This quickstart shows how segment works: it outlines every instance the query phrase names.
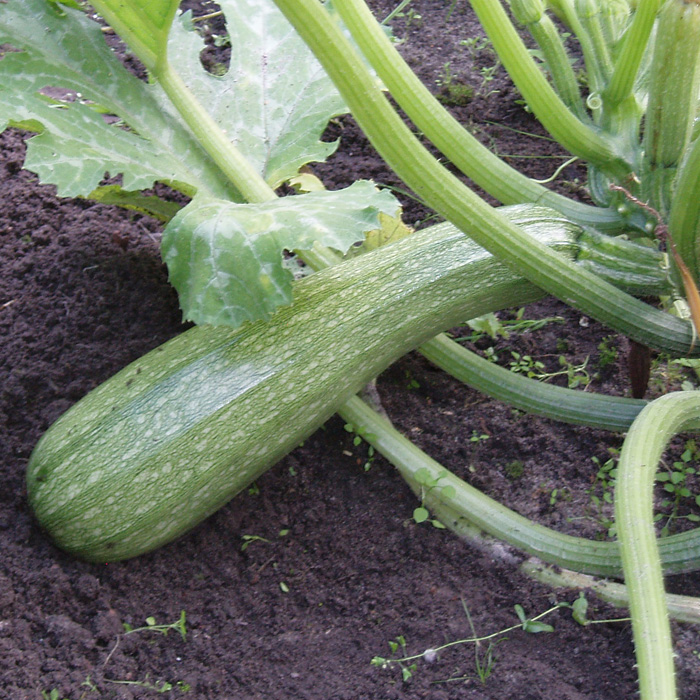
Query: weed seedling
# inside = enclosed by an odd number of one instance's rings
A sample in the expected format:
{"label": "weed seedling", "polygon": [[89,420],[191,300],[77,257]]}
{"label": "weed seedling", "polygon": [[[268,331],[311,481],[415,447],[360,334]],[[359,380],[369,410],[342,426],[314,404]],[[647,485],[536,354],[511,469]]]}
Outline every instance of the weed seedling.
{"label": "weed seedling", "polygon": [[600,536],[601,538],[605,536],[612,538],[616,535],[614,522],[608,514],[612,508],[615,483],[617,472],[617,463],[620,451],[615,448],[609,448],[610,457],[603,464],[597,456],[592,457],[592,461],[596,464],[598,468],[591,485],[586,491],[592,505],[596,511],[594,518],[605,530]]}
{"label": "weed seedling", "polygon": [[[422,659],[432,663],[440,652],[448,648],[464,644],[473,644],[477,645],[483,642],[491,642],[508,633],[519,629],[532,634],[551,632],[555,629],[551,625],[541,622],[542,618],[563,607],[572,607],[567,603],[559,603],[532,618],[527,617],[521,605],[516,605],[515,610],[520,622],[517,624],[486,636],[477,637],[474,632],[472,637],[449,642],[438,647],[430,648],[419,654],[407,655],[405,638],[402,636],[396,637],[396,641],[388,642],[392,652],[392,658],[376,656],[372,658],[371,665],[385,669],[389,668],[395,664],[399,665],[404,681],[408,681],[417,670],[417,660]],[[485,655],[478,655],[475,664],[479,678],[485,683],[493,670],[495,663],[493,656],[494,645],[488,648]],[[399,652],[404,653],[400,658],[394,658]],[[451,680],[461,680],[456,678]]]}
{"label": "weed seedling", "polygon": [[186,614],[183,609],[178,620],[169,624],[157,624],[155,618],[150,616],[145,619],[146,626],[134,628],[127,623],[122,623],[126,634],[131,634],[146,631],[151,631],[166,635],[172,630],[176,630],[181,636],[183,641],[186,641]]}
{"label": "weed seedling", "polygon": [[179,681],[174,684],[167,681],[163,681],[152,683],[148,680],[148,675],[145,680],[141,681],[121,680],[104,678],[106,682],[122,685],[127,685],[139,687],[156,692],[161,694],[168,693],[174,690],[178,690],[183,693],[188,693],[191,689],[189,684]]}
{"label": "weed seedling", "polygon": [[700,494],[694,494],[691,490],[691,477],[697,473],[697,468],[692,464],[697,462],[700,452],[694,440],[688,440],[685,444],[685,448],[679,460],[674,461],[671,467],[657,473],[656,480],[663,484],[663,489],[667,497],[661,500],[660,507],[670,511],[670,513],[657,513],[654,518],[656,522],[666,521],[661,529],[661,536],[667,536],[672,532],[674,520],[686,519],[692,522],[700,522],[700,517],[693,512],[681,517],[679,512],[684,502],[690,499],[694,499],[694,503],[700,506]]}
{"label": "weed seedling", "polygon": [[444,65],[441,73],[436,82],[440,89],[438,96],[439,101],[448,106],[466,106],[470,101],[474,94],[474,88],[470,85],[457,78],[452,72],[450,67],[451,63],[447,62]]}
{"label": "weed seedling", "polygon": [[357,428],[351,423],[347,423],[343,426],[346,431],[354,434],[353,443],[354,447],[359,447],[363,441],[368,441],[367,453],[367,458],[363,465],[364,471],[370,471],[376,455],[375,447],[368,442],[376,436],[374,436]]}
{"label": "weed seedling", "polygon": [[618,357],[618,348],[613,344],[614,336],[606,336],[598,345],[599,356],[598,357],[597,365],[600,370],[604,369],[615,363]]}
{"label": "weed seedling", "polygon": [[405,683],[409,681],[417,669],[417,665],[415,662],[408,665],[404,663],[407,659],[406,642],[404,635],[399,635],[394,640],[390,640],[388,643],[391,650],[392,656],[396,656],[400,651],[404,657],[395,659],[391,658],[375,657],[371,660],[372,665],[378,666],[386,668],[395,663],[398,664],[401,670],[402,679]]}
{"label": "weed seedling", "polygon": [[444,529],[445,527],[439,520],[430,518],[430,512],[425,506],[425,500],[430,493],[435,489],[439,487],[442,498],[452,498],[455,494],[455,489],[451,485],[443,486],[439,486],[439,481],[444,477],[431,478],[427,469],[420,469],[416,474],[416,480],[421,487],[421,505],[414,509],[412,517],[415,523],[419,524],[428,521],[435,527],[439,529]]}

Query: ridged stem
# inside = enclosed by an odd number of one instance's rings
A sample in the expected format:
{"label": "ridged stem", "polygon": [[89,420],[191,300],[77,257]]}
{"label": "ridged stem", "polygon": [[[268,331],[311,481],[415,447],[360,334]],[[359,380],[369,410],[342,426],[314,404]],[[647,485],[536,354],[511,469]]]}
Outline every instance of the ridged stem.
{"label": "ridged stem", "polygon": [[675,190],[668,222],[669,230],[679,252],[689,269],[693,278],[697,280],[700,274],[700,137],[696,137],[680,166],[675,185]]}
{"label": "ridged stem", "polygon": [[630,26],[625,34],[618,52],[612,76],[604,92],[604,101],[612,107],[628,98],[632,93],[654,24],[661,0],[639,0]]}
{"label": "ridged stem", "polygon": [[596,65],[596,74],[600,75],[602,79],[606,84],[612,71],[611,47],[607,43],[601,20],[601,9],[599,0],[575,0],[575,11],[585,31],[591,42],[593,55]]}
{"label": "ridged stem", "polygon": [[498,0],[470,0],[480,21],[511,78],[538,119],[552,136],[568,151],[601,169],[612,177],[622,179],[629,173],[630,167],[620,149],[620,145],[606,134],[581,121],[568,109],[549,84],[529,53]]}
{"label": "ridged stem", "polygon": [[[629,607],[629,597],[626,585],[568,570],[550,566],[534,559],[528,559],[520,566],[520,570],[530,577],[544,584],[557,588],[573,588],[593,593],[602,600],[620,608]],[[670,617],[676,621],[696,624],[700,623],[700,599],[695,597],[666,593],[666,603]]]}
{"label": "ridged stem", "polygon": [[689,324],[653,308],[603,282],[595,275],[581,269],[537,242],[521,229],[508,221],[449,172],[420,144],[387,101],[352,46],[322,6],[314,0],[276,0],[277,4],[314,52],[340,91],[363,130],[386,161],[408,185],[434,209],[489,251],[526,276],[531,282],[571,305],[648,346],[664,349],[675,355],[689,356],[693,336]]}
{"label": "ridged stem", "polygon": [[629,599],[642,700],[675,700],[676,696],[672,644],[664,593],[663,576],[653,518],[653,488],[658,464],[670,439],[680,432],[700,429],[700,395],[694,392],[676,392],[657,399],[645,407],[633,424],[623,445],[618,466],[615,493],[615,521]]}
{"label": "ridged stem", "polygon": [[544,11],[543,3],[539,0],[512,0],[511,9],[516,20],[527,28],[539,47],[546,66],[551,76],[553,86],[566,106],[581,120],[585,121],[588,117],[580,92],[578,83],[572,67],[572,63],[557,29],[551,19]]}
{"label": "ridged stem", "polygon": [[429,361],[459,380],[482,393],[526,412],[564,422],[606,430],[625,431],[645,405],[643,401],[569,389],[534,380],[512,372],[489,361],[470,351],[442,334],[420,346],[419,351]]}
{"label": "ridged stem", "polygon": [[202,146],[228,179],[232,182],[245,200],[249,202],[262,202],[274,199],[278,196],[260,174],[240,152],[221,129],[209,113],[194,96],[178,74],[166,59],[161,65],[155,77],[169,98]]}
{"label": "ridged stem", "polygon": [[579,224],[594,226],[601,230],[618,230],[624,225],[616,210],[598,208],[576,202],[551,191],[511,167],[486,148],[459,123],[430,92],[405,62],[374,17],[364,0],[342,0],[333,5],[345,22],[352,30],[357,44],[396,101],[416,126],[451,162],[480,187],[504,204],[532,202],[552,207]]}
{"label": "ridged stem", "polygon": [[[477,532],[484,532],[550,564],[597,576],[620,577],[622,573],[622,561],[617,542],[600,542],[563,534],[527,519],[487,496],[454,475],[396,430],[390,421],[380,415],[359,398],[355,397],[344,404],[338,412],[345,421],[353,425],[358,434],[391,462],[428,509],[445,525],[459,534],[473,535]],[[669,572],[691,571],[700,568],[700,529],[665,538],[659,543],[665,569]],[[426,483],[434,484],[434,488],[426,489]]]}
{"label": "ridged stem", "polygon": [[640,174],[643,184],[642,199],[652,205],[666,218],[671,208],[674,195],[673,188],[678,165],[687,149],[696,116],[700,89],[700,4],[692,0],[668,0],[660,12],[650,73],[649,95],[644,127],[644,171]]}

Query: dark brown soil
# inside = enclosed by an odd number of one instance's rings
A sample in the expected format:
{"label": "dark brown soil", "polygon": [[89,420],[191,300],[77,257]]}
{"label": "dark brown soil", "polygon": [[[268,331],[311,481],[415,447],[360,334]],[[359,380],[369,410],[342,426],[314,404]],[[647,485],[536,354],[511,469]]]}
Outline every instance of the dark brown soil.
{"label": "dark brown soil", "polygon": [[[11,130],[0,136],[0,215],[1,441],[0,538],[0,700],[150,698],[165,690],[164,697],[222,700],[363,700],[472,698],[482,700],[616,700],[637,697],[631,630],[626,622],[580,627],[564,609],[549,616],[554,633],[511,632],[492,650],[495,663],[489,678],[479,681],[473,645],[453,646],[432,663],[419,659],[410,680],[403,683],[399,667],[383,669],[369,665],[373,655],[391,656],[389,643],[401,635],[410,654],[473,635],[465,606],[479,635],[517,625],[516,603],[532,616],[578,594],[537,585],[517,572],[517,558],[465,543],[449,532],[411,521],[416,501],[392,467],[378,456],[365,471],[366,446],[357,447],[336,418],[239,497],[184,538],[150,555],[104,567],[80,562],[57,550],[35,525],[26,502],[24,471],[35,442],[55,418],[116,370],[182,330],[176,296],[168,285],[158,251],[159,225],[144,217],[79,200],[59,200],[22,167],[25,135]],[[588,494],[597,469],[592,457],[605,461],[620,437],[525,416],[453,382],[416,355],[405,358],[380,376],[379,393],[395,424],[439,461],[522,513],[554,527],[595,537],[606,529]],[[494,64],[489,50],[471,52],[459,42],[479,35],[471,11],[442,0],[415,0],[413,17],[396,22],[403,50],[428,84],[435,87],[448,61],[453,76],[476,87],[473,97],[454,111],[506,155],[558,154],[551,142],[514,135],[505,126],[541,134],[501,75],[482,88],[482,69]],[[560,315],[566,323],[550,323],[541,331],[499,341],[495,349],[507,362],[511,349],[557,366],[560,353],[575,363],[590,355],[591,390],[626,392],[625,339],[611,337],[619,356],[602,370],[598,345],[609,331],[550,300],[525,311],[526,318]],[[335,127],[343,139],[342,151],[317,171],[334,187],[360,176],[399,186],[347,118]],[[685,700],[700,699],[700,634],[690,626],[674,624],[680,687]],[[185,610],[187,636],[146,631],[124,636],[124,623],[139,628],[151,616],[160,624],[175,622]],[[523,159],[533,177],[547,177],[561,160]],[[670,582],[674,589],[699,594],[700,578],[692,574]],[[591,617],[601,619],[625,616],[591,598]],[[427,218],[425,209],[406,200],[410,223]],[[584,174],[574,168],[561,176],[571,189]],[[393,3],[379,0],[372,5],[385,15]]]}

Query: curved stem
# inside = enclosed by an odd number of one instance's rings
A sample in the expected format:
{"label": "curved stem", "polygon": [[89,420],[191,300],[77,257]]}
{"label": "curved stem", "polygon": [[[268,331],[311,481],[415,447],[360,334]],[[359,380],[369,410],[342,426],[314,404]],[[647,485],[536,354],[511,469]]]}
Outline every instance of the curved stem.
{"label": "curved stem", "polygon": [[487,360],[461,346],[442,333],[419,347],[419,352],[431,362],[464,383],[481,392],[526,412],[560,421],[607,430],[626,431],[646,403],[642,401],[568,389],[534,380],[514,373]]}
{"label": "curved stem", "polygon": [[[484,532],[546,562],[584,573],[610,577],[619,577],[623,568],[617,542],[600,542],[563,534],[529,520],[482,493],[450,472],[397,431],[392,424],[357,397],[353,397],[337,412],[349,423],[353,425],[358,434],[391,462],[426,506],[446,525],[460,534]],[[665,569],[670,572],[690,571],[700,568],[700,529],[665,538],[660,544]],[[433,488],[426,490],[425,483],[435,484]]]}
{"label": "curved stem", "polygon": [[558,142],[573,154],[582,158],[616,179],[622,179],[630,172],[631,166],[626,160],[628,156],[622,153],[618,143],[607,135],[582,122],[569,110],[555,93],[534,61],[517,33],[498,0],[471,0],[472,5],[506,69],[528,104],[545,128]]}
{"label": "curved stem", "polygon": [[184,120],[212,159],[248,202],[263,202],[277,197],[273,189],[267,184],[259,173],[234,145],[202,105],[197,100],[168,61],[164,60],[160,65],[155,77]]}
{"label": "curved stem", "polygon": [[[617,607],[629,607],[629,596],[627,588],[624,584],[617,583],[572,571],[553,567],[533,559],[528,559],[520,566],[520,570],[530,577],[540,582],[556,588],[564,587],[593,592],[599,598]],[[700,623],[700,599],[695,597],[666,593],[666,601],[670,617],[674,620],[696,624]]]}
{"label": "curved stem", "polygon": [[599,208],[573,201],[546,188],[512,168],[472,136],[437,100],[405,62],[374,17],[364,0],[342,0],[334,5],[347,26],[351,28],[356,42],[389,91],[419,130],[459,169],[487,192],[504,204],[533,202],[553,207],[573,221],[603,230],[619,230],[623,223],[616,210]]}
{"label": "curved stem", "polygon": [[277,4],[314,52],[335,83],[364,131],[387,162],[407,184],[434,209],[485,248],[527,277],[531,282],[571,305],[646,345],[684,356],[691,354],[692,334],[689,324],[657,310],[621,292],[595,275],[580,269],[538,243],[521,229],[508,221],[437,162],[417,140],[389,104],[353,48],[323,7],[315,0],[276,0]]}
{"label": "curved stem", "polygon": [[669,217],[669,229],[679,253],[688,267],[694,279],[698,279],[700,272],[700,252],[699,248],[700,234],[700,183],[700,137],[695,139],[680,168],[675,185],[675,192]]}
{"label": "curved stem", "polygon": [[625,579],[629,595],[641,693],[642,700],[672,700],[676,698],[672,642],[665,601],[662,570],[653,519],[653,488],[657,466],[668,443],[675,434],[690,429],[700,429],[700,395],[694,392],[676,392],[665,396],[649,404],[640,414],[633,424],[623,445],[618,466],[615,494],[615,517]]}
{"label": "curved stem", "polygon": [[632,22],[625,35],[619,48],[613,74],[604,92],[604,99],[606,103],[613,107],[627,99],[631,95],[654,24],[661,0],[639,0]]}

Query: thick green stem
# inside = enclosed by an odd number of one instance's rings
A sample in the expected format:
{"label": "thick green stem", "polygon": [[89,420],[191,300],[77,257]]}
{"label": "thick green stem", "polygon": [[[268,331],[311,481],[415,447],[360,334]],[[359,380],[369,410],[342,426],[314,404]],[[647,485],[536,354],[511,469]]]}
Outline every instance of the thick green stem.
{"label": "thick green stem", "polygon": [[[550,586],[558,588],[573,588],[594,593],[597,597],[617,607],[624,608],[629,606],[629,595],[625,585],[564,569],[553,567],[533,559],[528,559],[520,566],[520,570],[531,578]],[[700,599],[695,597],[666,593],[666,601],[670,617],[678,621],[696,624],[700,623]]]}
{"label": "thick green stem", "polygon": [[663,576],[653,518],[653,488],[658,464],[670,439],[679,432],[700,429],[700,395],[694,392],[676,392],[658,399],[647,406],[634,422],[623,445],[618,466],[615,494],[615,517],[625,579],[629,595],[641,693],[642,700],[675,700],[676,696],[672,646],[670,629],[664,596]]}
{"label": "thick green stem", "polygon": [[642,401],[568,389],[541,382],[516,374],[485,359],[470,351],[443,335],[439,335],[420,346],[419,351],[431,362],[461,381],[477,390],[523,411],[560,421],[607,430],[626,431],[646,403]]}
{"label": "thick green stem", "polygon": [[539,47],[546,65],[551,75],[553,85],[566,106],[582,121],[588,120],[588,114],[585,109],[571,61],[557,29],[551,19],[544,11],[543,3],[536,0],[520,0],[511,2],[511,9],[517,21],[527,27]]}
{"label": "thick green stem", "polygon": [[342,0],[333,4],[345,23],[351,30],[359,47],[394,98],[420,131],[437,146],[450,161],[478,185],[504,204],[534,202],[552,207],[578,223],[594,226],[602,230],[620,230],[622,221],[616,210],[593,207],[579,203],[552,192],[508,165],[485,147],[462,126],[435,98],[405,62],[374,17],[364,0]]}
{"label": "thick green stem", "polygon": [[200,143],[224,174],[234,185],[244,198],[250,202],[261,202],[277,198],[275,192],[233,144],[206,110],[192,94],[181,78],[173,69],[168,61],[164,60],[160,65],[155,77],[169,98]]}
{"label": "thick green stem", "polygon": [[[574,0],[560,0],[557,4],[558,13],[570,28],[578,40],[584,59],[587,79],[591,94],[596,95],[600,93],[604,84],[602,75],[600,71],[595,49],[591,38],[584,27],[575,9]],[[599,112],[599,107],[596,106],[592,111]]]}
{"label": "thick green stem", "polygon": [[612,59],[610,53],[611,49],[606,40],[601,21],[601,2],[597,0],[575,0],[575,10],[587,35],[590,39],[592,47],[592,53],[596,63],[596,72],[606,83],[612,71]]}
{"label": "thick green stem", "polygon": [[692,334],[689,324],[659,311],[621,292],[592,273],[582,270],[537,242],[520,228],[508,221],[438,163],[417,140],[389,104],[351,45],[325,10],[316,0],[276,0],[278,5],[314,52],[335,83],[363,129],[383,157],[407,184],[433,208],[485,248],[523,274],[536,285],[582,311],[647,345],[685,356],[691,352]]}
{"label": "thick green stem", "polygon": [[679,170],[675,185],[675,190],[668,222],[670,232],[681,256],[688,267],[693,278],[697,280],[700,274],[700,137],[697,137],[691,146]]}
{"label": "thick green stem", "polygon": [[580,121],[565,105],[548,83],[515,30],[498,0],[471,0],[472,5],[506,69],[528,104],[541,123],[558,142],[573,154],[584,159],[616,179],[623,179],[630,171],[630,165],[626,159],[632,154],[624,154],[621,150],[621,145],[607,135]]}
{"label": "thick green stem", "polygon": [[649,94],[644,133],[644,170],[640,175],[643,183],[642,198],[654,207],[666,218],[671,207],[674,195],[673,185],[679,163],[687,150],[696,116],[700,83],[700,4],[692,0],[669,0],[660,11],[651,67]]}
{"label": "thick green stem", "polygon": [[613,107],[628,98],[632,93],[654,24],[661,0],[639,0],[632,22],[623,39],[618,52],[613,74],[604,92],[604,101]]}
{"label": "thick green stem", "polygon": [[[585,573],[601,576],[620,577],[622,572],[622,562],[617,542],[600,542],[563,534],[533,522],[487,496],[454,475],[396,430],[391,423],[355,396],[344,404],[338,412],[370,444],[393,464],[421,500],[446,526],[460,534],[473,535],[477,532],[484,532],[548,563]],[[660,544],[665,569],[669,572],[691,571],[700,567],[700,529],[664,538]],[[434,488],[426,489],[426,483],[433,484]]]}

